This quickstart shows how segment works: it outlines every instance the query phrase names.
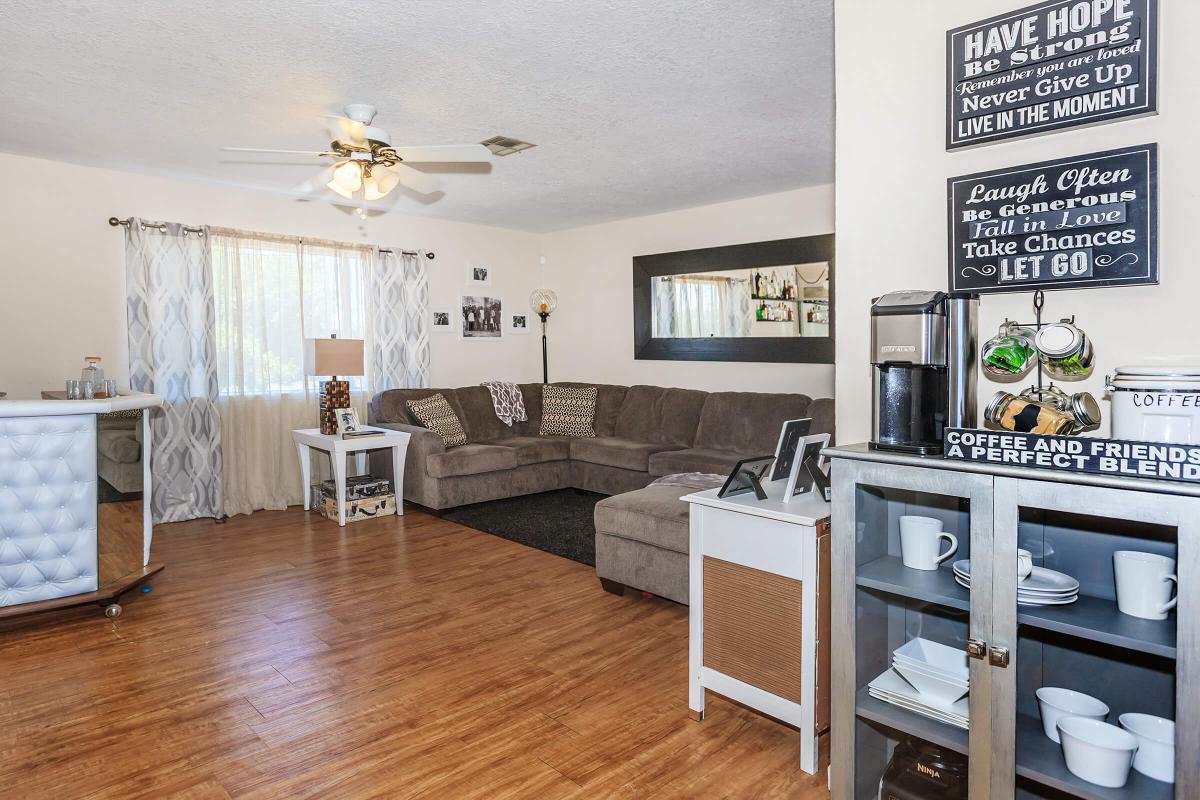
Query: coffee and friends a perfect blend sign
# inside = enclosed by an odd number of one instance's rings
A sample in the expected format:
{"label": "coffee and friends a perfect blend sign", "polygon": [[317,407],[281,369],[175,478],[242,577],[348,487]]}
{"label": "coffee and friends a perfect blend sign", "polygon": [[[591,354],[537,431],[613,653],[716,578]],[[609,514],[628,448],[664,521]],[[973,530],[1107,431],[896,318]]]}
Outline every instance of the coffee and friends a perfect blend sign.
{"label": "coffee and friends a perfect blend sign", "polygon": [[949,232],[949,284],[952,290],[982,293],[1157,283],[1157,144],[1147,144],[962,176],[948,180]]}
{"label": "coffee and friends a perfect blend sign", "polygon": [[1155,112],[1157,107],[1157,0],[1054,0],[947,31],[947,149],[957,148]]}
{"label": "coffee and friends a perfect blend sign", "polygon": [[945,458],[995,464],[1090,473],[1102,475],[1200,483],[1200,445],[1174,444],[1066,436],[1044,435],[1002,431],[950,428],[945,432]]}

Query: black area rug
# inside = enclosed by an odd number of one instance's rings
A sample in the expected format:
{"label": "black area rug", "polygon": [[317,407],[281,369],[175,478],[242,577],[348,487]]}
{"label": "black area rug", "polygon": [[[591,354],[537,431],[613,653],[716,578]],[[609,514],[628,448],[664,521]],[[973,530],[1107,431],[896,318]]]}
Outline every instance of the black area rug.
{"label": "black area rug", "polygon": [[606,495],[567,489],[517,497],[459,507],[445,514],[444,518],[463,525],[591,566],[595,565],[594,530],[594,506]]}

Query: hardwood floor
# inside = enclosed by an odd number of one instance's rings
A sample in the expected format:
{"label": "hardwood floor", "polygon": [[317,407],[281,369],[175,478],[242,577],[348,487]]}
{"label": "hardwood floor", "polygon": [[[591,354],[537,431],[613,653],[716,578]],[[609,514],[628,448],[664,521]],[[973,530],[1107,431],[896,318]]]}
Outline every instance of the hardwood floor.
{"label": "hardwood floor", "polygon": [[0,796],[18,798],[180,797],[185,798],[520,798],[827,797],[824,778],[799,771],[797,738],[790,729],[711,695],[704,723],[687,718],[687,609],[667,601],[604,593],[590,568],[420,513],[338,527],[295,509],[234,518],[224,525],[198,521],[157,527],[153,555],[168,566],[153,582],[153,593],[126,596],[124,615],[110,621],[93,605],[0,622]]}

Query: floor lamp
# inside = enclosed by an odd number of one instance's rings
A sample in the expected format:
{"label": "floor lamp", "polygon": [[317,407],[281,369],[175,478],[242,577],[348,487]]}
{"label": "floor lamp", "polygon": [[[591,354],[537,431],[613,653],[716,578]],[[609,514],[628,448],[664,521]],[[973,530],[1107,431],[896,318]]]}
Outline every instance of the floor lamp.
{"label": "floor lamp", "polygon": [[537,314],[541,321],[542,339],[543,384],[549,383],[548,376],[547,322],[550,316],[555,310],[557,306],[557,295],[549,289],[535,289],[530,296],[530,306],[532,311]]}

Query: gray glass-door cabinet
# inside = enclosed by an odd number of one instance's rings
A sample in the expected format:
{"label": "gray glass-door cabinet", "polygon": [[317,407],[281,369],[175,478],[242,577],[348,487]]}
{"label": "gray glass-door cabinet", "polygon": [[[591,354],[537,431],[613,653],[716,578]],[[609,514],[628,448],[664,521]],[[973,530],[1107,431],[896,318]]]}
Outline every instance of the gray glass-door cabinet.
{"label": "gray glass-door cabinet", "polygon": [[[832,625],[841,634],[832,640],[832,753],[830,783],[834,800],[875,798],[896,746],[909,739],[929,743],[966,760],[969,798],[1077,798],[1146,800],[1200,798],[1200,647],[1196,626],[1200,588],[1200,487],[1176,483],[1118,479],[878,453],[853,445],[832,450]],[[1131,771],[1125,787],[1111,790],[1086,781],[1067,770],[1061,747],[1044,735],[1036,697],[1040,687],[1060,687],[1088,694],[1109,706],[1108,723],[1129,711],[1175,719],[1175,784]],[[968,652],[970,691],[943,720],[932,719],[884,698],[896,679],[888,676],[894,651],[917,637]],[[1179,605],[1163,620],[1147,620],[1120,613],[1116,604],[1113,553],[1132,550],[1175,558]],[[906,514],[936,517],[958,540],[958,551],[933,571],[911,570],[902,565],[898,519]],[[1018,605],[1017,548],[1031,551],[1034,563],[1078,580],[1079,600],[1063,605]],[[952,564],[969,559],[970,589],[955,580]]]}

